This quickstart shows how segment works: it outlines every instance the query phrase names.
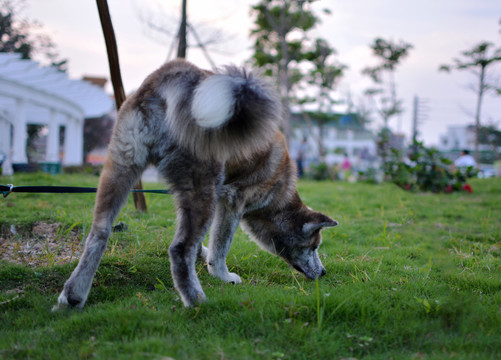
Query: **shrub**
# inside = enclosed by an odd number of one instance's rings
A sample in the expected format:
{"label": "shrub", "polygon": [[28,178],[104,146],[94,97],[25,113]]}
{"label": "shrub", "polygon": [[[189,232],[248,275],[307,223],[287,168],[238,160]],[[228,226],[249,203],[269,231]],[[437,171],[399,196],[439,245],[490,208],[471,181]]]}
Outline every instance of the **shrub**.
{"label": "shrub", "polygon": [[312,164],[310,168],[310,175],[313,180],[317,180],[318,181],[322,180],[326,180],[330,178],[329,171],[327,164],[325,162],[321,162],[317,164]]}
{"label": "shrub", "polygon": [[382,178],[383,178],[382,174],[380,170],[376,168],[371,167],[363,171],[358,171],[358,181],[364,182],[372,184],[378,184],[382,182]]}
{"label": "shrub", "polygon": [[402,152],[392,149],[391,154],[388,160],[384,165],[385,172],[392,182],[398,186],[406,190],[412,190],[438,192],[466,191],[471,193],[473,191],[470,185],[466,184],[467,179],[476,175],[476,170],[472,167],[450,171],[451,162],[448,158],[442,157],[438,151],[434,149],[427,148],[420,142],[414,142],[415,151],[409,158],[409,163],[403,160]]}
{"label": "shrub", "polygon": [[102,170],[103,166],[103,165],[84,164],[84,165],[71,166],[67,166],[63,168],[63,172],[66,174],[87,174],[97,176],[99,176]]}

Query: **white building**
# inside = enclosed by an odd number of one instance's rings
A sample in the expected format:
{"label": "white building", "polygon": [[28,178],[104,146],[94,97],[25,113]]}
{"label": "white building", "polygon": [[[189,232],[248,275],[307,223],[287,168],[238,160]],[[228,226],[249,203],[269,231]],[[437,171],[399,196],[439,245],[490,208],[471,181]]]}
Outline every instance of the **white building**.
{"label": "white building", "polygon": [[[459,125],[457,126],[449,126],[446,133],[440,136],[440,142],[438,148],[443,154],[452,160],[455,160],[459,155],[462,150],[469,150],[472,156],[475,146],[475,125]],[[500,163],[498,159],[498,154],[501,154],[501,146],[493,147],[493,144],[484,143],[480,143],[478,148],[479,150],[479,166],[481,170],[488,171],[493,166],[488,164],[498,163],[498,168],[497,171],[499,177],[501,174]]]}
{"label": "white building", "polygon": [[439,150],[445,152],[458,152],[464,149],[473,150],[475,142],[475,129],[473,126],[458,125],[454,126],[448,126],[446,134],[440,135]]}
{"label": "white building", "polygon": [[308,121],[304,120],[301,115],[292,114],[293,134],[293,142],[291,151],[293,158],[297,157],[297,149],[302,140],[306,138],[309,153],[307,157],[309,162],[315,162],[320,160],[320,146],[319,141],[321,141],[325,155],[324,161],[329,165],[342,162],[346,155],[352,164],[355,164],[361,160],[375,160],[377,153],[377,146],[374,134],[360,123],[356,114],[334,114],[330,120],[320,122],[310,114]]}
{"label": "white building", "polygon": [[[70,80],[67,74],[59,71],[52,67],[42,67],[36,62],[29,60],[22,60],[20,54],[0,53],[0,155],[6,158],[2,167],[5,174],[10,172],[10,164],[26,164],[28,160],[26,152],[27,124],[46,125],[48,130],[45,161],[65,165],[81,165],[83,158],[83,127],[84,119],[88,117],[98,117],[112,110],[113,103],[110,97],[100,88],[87,82],[79,80]],[[64,144],[60,150],[60,130],[64,128]]]}

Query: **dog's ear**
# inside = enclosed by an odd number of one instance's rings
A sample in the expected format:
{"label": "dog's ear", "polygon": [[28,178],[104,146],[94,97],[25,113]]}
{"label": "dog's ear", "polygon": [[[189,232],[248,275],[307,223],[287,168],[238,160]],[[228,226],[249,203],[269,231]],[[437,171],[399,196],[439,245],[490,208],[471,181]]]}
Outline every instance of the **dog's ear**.
{"label": "dog's ear", "polygon": [[337,221],[321,213],[316,212],[312,212],[307,222],[304,223],[302,229],[303,234],[307,236],[312,235],[316,231],[321,229],[325,227],[333,227],[338,225]]}

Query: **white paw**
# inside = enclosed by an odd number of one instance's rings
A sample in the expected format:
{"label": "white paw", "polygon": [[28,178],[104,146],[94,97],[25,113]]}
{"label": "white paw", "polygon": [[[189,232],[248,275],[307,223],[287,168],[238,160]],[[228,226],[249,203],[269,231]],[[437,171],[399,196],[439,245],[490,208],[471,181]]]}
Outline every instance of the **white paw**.
{"label": "white paw", "polygon": [[223,274],[212,274],[216,277],[228,283],[234,284],[238,284],[242,283],[241,277],[234,273],[227,272]]}
{"label": "white paw", "polygon": [[235,273],[233,273],[229,272],[226,265],[214,266],[215,265],[208,264],[208,269],[209,273],[215,277],[220,279],[228,283],[237,284],[243,283],[240,277]]}
{"label": "white paw", "polygon": [[235,273],[228,273],[225,279],[222,279],[225,281],[229,283],[235,284],[239,284],[243,282],[242,281],[240,277]]}
{"label": "white paw", "polygon": [[58,298],[58,302],[52,309],[52,311],[56,311],[68,308],[83,308],[85,301],[77,300],[73,297],[68,297],[66,290],[63,290],[59,296]]}
{"label": "white paw", "polygon": [[66,308],[69,306],[66,295],[64,293],[64,291],[59,295],[57,304],[53,306],[52,311],[53,312],[61,310]]}
{"label": "white paw", "polygon": [[52,311],[55,311],[67,308],[77,308],[82,309],[84,306],[87,299],[87,294],[80,292],[80,295],[75,291],[75,287],[67,283],[58,298],[58,302],[52,309]]}

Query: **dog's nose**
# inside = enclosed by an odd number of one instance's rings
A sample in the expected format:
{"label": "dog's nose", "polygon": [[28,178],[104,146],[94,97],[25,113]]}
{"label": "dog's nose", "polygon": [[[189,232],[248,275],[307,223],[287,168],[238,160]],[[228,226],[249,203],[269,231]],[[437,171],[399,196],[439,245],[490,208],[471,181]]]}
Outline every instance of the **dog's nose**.
{"label": "dog's nose", "polygon": [[320,275],[320,277],[324,276],[326,273],[326,272],[325,268],[322,268]]}

